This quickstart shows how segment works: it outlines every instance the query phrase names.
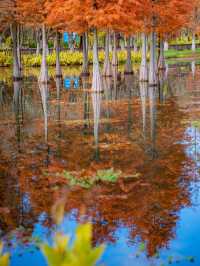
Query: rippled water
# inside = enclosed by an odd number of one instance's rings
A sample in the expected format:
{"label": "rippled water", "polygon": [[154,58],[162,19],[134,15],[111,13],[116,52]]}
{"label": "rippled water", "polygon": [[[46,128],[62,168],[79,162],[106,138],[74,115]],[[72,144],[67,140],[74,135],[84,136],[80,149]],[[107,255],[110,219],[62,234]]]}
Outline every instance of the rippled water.
{"label": "rippled water", "polygon": [[[12,256],[11,266],[28,266],[46,265],[41,253],[33,243],[40,239],[50,239],[54,228],[51,218],[51,208],[62,193],[64,186],[67,191],[66,216],[62,226],[65,231],[72,234],[84,213],[84,219],[93,222],[93,244],[105,242],[107,247],[100,264],[112,266],[120,265],[177,265],[199,265],[200,225],[199,169],[200,161],[200,130],[197,122],[200,116],[200,68],[193,63],[170,64],[166,72],[160,74],[158,87],[149,87],[138,82],[138,72],[136,68],[134,76],[124,76],[122,70],[114,69],[114,79],[103,79],[103,92],[99,94],[91,91],[91,78],[83,78],[79,77],[80,69],[64,69],[64,82],[54,79],[54,70],[51,71],[51,83],[47,86],[37,86],[38,69],[26,69],[24,82],[12,82],[10,69],[0,69],[0,224],[0,234]],[[109,169],[111,168],[121,171],[126,178],[112,185],[97,185],[91,189],[69,188],[55,174],[64,170],[71,171],[77,174],[89,176],[93,174],[99,169]],[[145,251],[141,252],[141,243],[145,243]],[[48,170],[50,177],[45,174]],[[137,173],[138,178],[132,177]]]}

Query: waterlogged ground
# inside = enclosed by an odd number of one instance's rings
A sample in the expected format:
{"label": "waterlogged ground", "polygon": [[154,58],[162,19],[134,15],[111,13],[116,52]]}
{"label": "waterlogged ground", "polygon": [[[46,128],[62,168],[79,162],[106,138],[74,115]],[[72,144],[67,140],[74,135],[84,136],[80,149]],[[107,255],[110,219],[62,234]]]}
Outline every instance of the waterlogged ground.
{"label": "waterlogged ground", "polygon": [[[0,70],[0,235],[4,241],[6,250],[11,252],[11,266],[41,266],[47,265],[37,246],[41,240],[50,240],[55,227],[51,218],[51,207],[64,192],[67,198],[65,209],[67,214],[61,228],[72,235],[79,220],[90,220],[93,224],[93,244],[106,243],[106,250],[99,264],[109,266],[142,265],[200,265],[200,181],[200,132],[198,120],[200,120],[200,69],[194,62],[185,64],[168,65],[168,70],[160,75],[159,87],[148,88],[146,84],[138,84],[138,70],[136,68],[134,76],[124,76],[122,70],[114,69],[114,79],[103,79],[104,93],[91,93],[91,78],[79,78],[80,69],[64,69],[64,81],[54,80],[54,70],[50,71],[51,81],[48,86],[37,86],[38,69],[24,70],[25,78],[23,82],[12,83],[11,70],[4,68]],[[113,185],[98,184],[89,189],[83,189],[79,187],[70,188],[59,174],[65,170],[73,173],[78,178],[95,175],[98,169],[112,169],[121,172],[121,178]]]}

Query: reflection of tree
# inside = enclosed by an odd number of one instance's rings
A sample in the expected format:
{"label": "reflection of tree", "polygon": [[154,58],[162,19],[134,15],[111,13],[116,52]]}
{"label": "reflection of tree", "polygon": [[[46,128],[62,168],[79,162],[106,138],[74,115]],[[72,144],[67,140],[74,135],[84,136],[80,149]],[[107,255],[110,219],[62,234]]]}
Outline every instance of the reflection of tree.
{"label": "reflection of tree", "polygon": [[151,151],[152,159],[155,159],[157,155],[156,148],[156,110],[156,97],[157,87],[150,87],[149,90],[149,97],[150,115],[150,124],[151,140],[152,144]]}
{"label": "reflection of tree", "polygon": [[39,84],[40,93],[42,102],[42,106],[44,118],[44,134],[46,146],[47,152],[46,163],[48,166],[49,162],[49,147],[50,149],[48,142],[48,97],[49,93],[48,84],[46,83],[40,83],[39,81],[38,85]]}
{"label": "reflection of tree", "polygon": [[61,157],[61,138],[62,132],[61,134],[62,129],[61,122],[61,102],[60,104],[61,98],[61,94],[62,82],[62,78],[58,77],[56,77],[56,93],[57,105],[56,110],[57,108],[57,116],[56,120],[57,120],[58,131],[57,135],[58,143],[58,149],[57,151],[58,157]]}
{"label": "reflection of tree", "polygon": [[99,124],[100,120],[101,104],[101,92],[92,92],[92,102],[93,106],[94,124],[94,131],[95,149],[95,159],[98,160],[99,160]]}
{"label": "reflection of tree", "polygon": [[23,123],[23,116],[24,111],[23,102],[23,92],[21,86],[21,82],[19,81],[15,81],[14,84],[14,91],[13,100],[14,110],[16,122],[16,137],[18,145],[18,151],[20,151],[21,135],[21,127]]}
{"label": "reflection of tree", "polygon": [[146,111],[147,107],[146,109],[147,101],[147,97],[148,83],[146,82],[140,82],[140,95],[141,99],[142,111],[142,122],[143,128],[142,126],[143,130],[143,136],[145,141],[146,139],[146,117],[147,113],[146,115],[147,109]]}
{"label": "reflection of tree", "polygon": [[82,76],[83,95],[83,99],[84,109],[83,118],[85,122],[84,125],[84,130],[87,130],[89,126],[90,113],[90,109],[89,94],[90,94],[89,91],[89,77],[87,76]]}
{"label": "reflection of tree", "polygon": [[[109,168],[120,169],[126,177],[132,176],[136,171],[141,173],[140,178],[127,178],[126,181],[120,180],[116,185],[94,187],[91,191],[78,189],[68,192],[66,210],[78,209],[81,214],[85,208],[86,215],[91,216],[94,223],[94,242],[107,240],[116,241],[115,233],[120,224],[129,228],[130,232],[129,236],[131,240],[138,236],[147,243],[148,254],[153,255],[158,248],[166,246],[169,240],[174,237],[174,228],[178,220],[178,211],[185,205],[189,204],[189,179],[184,171],[190,163],[184,152],[184,147],[179,142],[184,139],[185,128],[181,122],[187,116],[179,111],[175,100],[169,100],[166,105],[157,105],[158,112],[156,117],[156,88],[149,93],[150,115],[147,111],[145,117],[146,88],[140,88],[141,98],[134,97],[130,112],[127,107],[130,105],[128,91],[124,90],[117,101],[109,97],[109,103],[102,98],[100,94],[94,92],[89,99],[93,103],[94,113],[94,133],[96,146],[101,147],[101,159],[98,163],[90,161],[93,155],[94,139],[92,135],[85,136],[81,134],[84,122],[81,120],[83,116],[83,104],[79,103],[85,97],[78,95],[80,101],[72,105],[66,100],[69,95],[69,91],[63,91],[62,96],[63,108],[60,109],[60,89],[57,85],[56,107],[58,120],[70,111],[76,120],[70,119],[63,121],[61,146],[62,150],[61,158],[57,158],[57,143],[55,139],[58,123],[50,122],[51,130],[47,132],[48,120],[48,112],[52,115],[48,109],[48,87],[40,87],[42,104],[38,109],[38,103],[41,99],[34,93],[33,97],[32,108],[36,113],[35,129],[34,134],[26,136],[23,147],[23,151],[18,155],[17,164],[13,153],[15,145],[13,136],[5,135],[4,145],[0,144],[0,173],[4,176],[0,180],[0,207],[7,206],[10,210],[10,214],[0,218],[0,223],[5,231],[20,225],[21,223],[27,226],[35,222],[42,212],[49,214],[55,200],[60,194],[60,188],[66,183],[54,174],[64,170],[72,171],[85,176],[90,176],[100,168]],[[156,150],[159,156],[151,160],[141,147],[140,133],[145,127],[148,137],[152,136],[152,140],[146,139],[150,142],[156,138]],[[110,123],[115,130],[99,134],[100,104],[102,109],[109,107],[110,113]],[[45,140],[48,140],[48,145],[51,149],[48,171],[54,173],[49,176],[43,175],[43,171],[48,167],[44,162],[46,158],[46,151],[43,147],[44,140],[42,134],[45,125]],[[131,142],[127,136],[127,125],[128,119],[133,119],[134,114],[134,138]],[[30,130],[31,122],[26,119],[24,126]],[[143,112],[143,129],[141,129],[141,103]],[[39,116],[42,107],[44,119]],[[0,130],[6,130],[5,125],[0,127]],[[149,128],[147,121],[152,121]],[[24,209],[22,216],[19,209]],[[51,107],[54,102],[51,97]],[[29,208],[25,208],[28,201]],[[133,93],[137,93],[135,87]]]}

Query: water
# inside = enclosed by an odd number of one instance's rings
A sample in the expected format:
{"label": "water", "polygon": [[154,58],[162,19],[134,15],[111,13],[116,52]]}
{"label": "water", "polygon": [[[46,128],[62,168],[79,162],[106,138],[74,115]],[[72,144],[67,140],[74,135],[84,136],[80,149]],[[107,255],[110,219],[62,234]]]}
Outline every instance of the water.
{"label": "water", "polygon": [[[51,217],[51,207],[62,194],[64,186],[67,195],[66,216],[61,228],[72,235],[83,214],[85,219],[93,222],[93,244],[106,243],[106,250],[99,263],[107,266],[142,265],[188,265],[199,265],[200,261],[199,251],[200,241],[199,227],[200,221],[199,170],[200,160],[200,131],[198,127],[200,95],[200,68],[193,63],[180,63],[168,65],[168,70],[160,75],[159,87],[152,88],[139,84],[137,67],[134,76],[125,76],[115,71],[114,79],[103,79],[104,93],[91,93],[91,78],[79,78],[81,69],[64,69],[64,83],[54,79],[54,70],[50,69],[51,81],[48,86],[38,86],[37,79],[39,71],[35,69],[26,69],[24,82],[12,82],[10,69],[3,68],[0,72],[0,230],[0,236],[4,241],[6,250],[11,252],[11,266],[34,265],[46,265],[44,258],[34,243],[40,240],[51,240],[54,227]],[[57,174],[65,170],[70,171],[79,176],[91,176],[101,169],[110,169],[121,170],[125,178],[112,185],[97,185],[91,189],[69,188]],[[146,245],[145,251],[140,251],[142,242]]]}

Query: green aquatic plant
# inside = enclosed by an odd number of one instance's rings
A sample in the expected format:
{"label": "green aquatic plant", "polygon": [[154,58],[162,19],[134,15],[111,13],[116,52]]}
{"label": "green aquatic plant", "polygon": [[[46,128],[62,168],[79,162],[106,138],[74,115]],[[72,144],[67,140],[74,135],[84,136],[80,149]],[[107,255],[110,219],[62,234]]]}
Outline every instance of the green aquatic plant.
{"label": "green aquatic plant", "polygon": [[118,179],[121,174],[121,171],[116,171],[116,173],[112,167],[111,169],[101,170],[97,171],[96,177],[96,181],[100,181],[107,182],[115,183]]}
{"label": "green aquatic plant", "polygon": [[9,259],[10,257],[8,253],[5,253],[4,255],[3,250],[3,243],[0,243],[0,266],[9,266]]}
{"label": "green aquatic plant", "polygon": [[[87,176],[79,178],[73,175],[69,172],[65,170],[60,174],[58,173],[55,175],[60,176],[60,175],[63,176],[68,180],[70,186],[79,186],[83,188],[90,188],[98,182],[103,182],[114,183],[117,181],[121,174],[121,171],[114,171],[113,167],[112,169],[98,170],[95,176]],[[46,173],[45,174],[46,176]]]}
{"label": "green aquatic plant", "polygon": [[102,245],[98,247],[92,247],[92,225],[89,223],[85,224],[79,225],[76,231],[76,237],[72,245],[69,244],[70,239],[69,236],[65,235],[61,233],[56,233],[55,238],[54,236],[53,247],[48,244],[43,244],[41,247],[42,251],[46,258],[49,266],[94,266],[100,258],[103,252],[105,247]]}

